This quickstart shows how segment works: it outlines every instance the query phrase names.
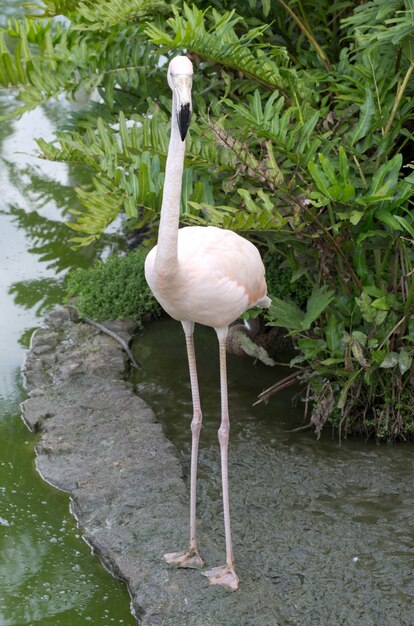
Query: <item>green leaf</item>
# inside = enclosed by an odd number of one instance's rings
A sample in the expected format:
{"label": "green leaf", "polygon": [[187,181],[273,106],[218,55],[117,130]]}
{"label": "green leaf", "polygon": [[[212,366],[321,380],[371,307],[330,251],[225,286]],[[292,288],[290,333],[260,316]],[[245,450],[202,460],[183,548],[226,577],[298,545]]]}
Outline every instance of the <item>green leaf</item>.
{"label": "green leaf", "polygon": [[321,364],[327,366],[337,365],[341,363],[343,363],[344,359],[342,358],[328,357],[330,358],[325,359],[321,361]]}
{"label": "green leaf", "polygon": [[380,366],[382,368],[392,368],[396,366],[399,362],[399,354],[395,352],[389,352],[385,357],[381,363]]}
{"label": "green leaf", "polygon": [[402,44],[402,51],[404,55],[408,60],[411,64],[414,63],[414,34],[410,33],[403,39]]}
{"label": "green leaf", "polygon": [[364,333],[360,331],[353,331],[351,337],[351,339],[355,339],[357,341],[362,345],[365,346],[367,341],[367,335]]}
{"label": "green leaf", "polygon": [[365,321],[369,322],[373,322],[375,320],[376,312],[371,305],[372,301],[368,294],[364,290],[360,297],[356,297],[355,300],[360,309],[362,315]]}
{"label": "green leaf", "polygon": [[339,355],[343,354],[344,346],[343,338],[344,334],[344,322],[339,322],[334,314],[330,314],[328,317],[328,321],[325,327],[325,335],[328,351],[333,355]]}
{"label": "green leaf", "polygon": [[323,193],[325,197],[330,198],[329,187],[329,181],[322,169],[318,167],[315,163],[311,161],[308,165],[309,171],[319,190]]}
{"label": "green leaf", "polygon": [[364,215],[365,214],[361,211],[352,210],[350,216],[349,221],[354,225],[356,226],[360,221]]}
{"label": "green leaf", "polygon": [[398,363],[400,371],[402,375],[411,368],[412,361],[412,357],[408,352],[404,350],[400,350],[398,358]]}
{"label": "green leaf", "polygon": [[271,296],[272,303],[268,310],[269,316],[271,320],[267,325],[274,326],[280,326],[289,329],[289,330],[299,332],[302,328],[302,322],[304,318],[304,313],[295,304],[287,302],[275,297]]}
{"label": "green leaf", "polygon": [[246,190],[242,188],[238,188],[237,192],[242,198],[245,204],[246,208],[249,212],[254,213],[258,212],[258,208],[254,201],[253,200],[250,193]]}
{"label": "green leaf", "polygon": [[355,186],[349,183],[347,184],[346,184],[341,188],[342,192],[342,197],[340,198],[343,202],[347,202],[352,199],[355,195]]}
{"label": "green leaf", "polygon": [[390,227],[394,231],[396,230],[401,231],[402,227],[399,221],[390,212],[385,209],[380,209],[375,212],[375,216],[382,222]]}
{"label": "green leaf", "polygon": [[302,330],[308,330],[313,322],[318,319],[321,314],[333,300],[335,298],[335,294],[333,290],[331,290],[325,286],[320,287],[314,287],[310,297],[307,303],[307,310],[302,322]]}
{"label": "green leaf", "polygon": [[[297,341],[298,348],[304,353],[306,359],[310,359],[316,357],[321,351],[325,351],[326,347],[326,342],[320,339],[314,339],[306,337],[307,338],[302,338]],[[292,360],[290,365],[294,364]]]}
{"label": "green leaf", "polygon": [[364,285],[364,291],[371,296],[375,298],[380,298],[384,296],[384,291],[379,288],[375,285]]}
{"label": "green leaf", "polygon": [[262,7],[263,15],[266,19],[269,14],[271,9],[271,0],[262,0]]}
{"label": "green leaf", "polygon": [[335,171],[331,164],[330,160],[323,154],[319,152],[318,157],[319,159],[323,170],[331,185],[335,185],[337,182]]}
{"label": "green leaf", "polygon": [[363,103],[360,109],[360,114],[358,122],[356,125],[355,130],[352,136],[350,143],[352,147],[356,142],[365,137],[368,132],[370,131],[372,118],[375,111],[374,98],[371,90],[368,84],[365,88],[365,98]]}
{"label": "green leaf", "polygon": [[414,228],[410,222],[405,218],[401,216],[397,215],[394,214],[394,218],[413,238],[414,236]]}
{"label": "green leaf", "polygon": [[375,173],[372,179],[370,187],[366,199],[370,199],[372,196],[382,200],[390,195],[390,192],[393,192],[398,182],[398,177],[402,164],[402,157],[401,153],[397,153],[392,159],[382,165]]}
{"label": "green leaf", "polygon": [[372,301],[371,306],[376,309],[383,311],[387,311],[390,309],[390,305],[389,300],[386,295],[376,299]]}
{"label": "green leaf", "polygon": [[342,180],[343,183],[348,183],[349,167],[349,165],[346,153],[342,145],[339,148],[339,168],[340,176]]}

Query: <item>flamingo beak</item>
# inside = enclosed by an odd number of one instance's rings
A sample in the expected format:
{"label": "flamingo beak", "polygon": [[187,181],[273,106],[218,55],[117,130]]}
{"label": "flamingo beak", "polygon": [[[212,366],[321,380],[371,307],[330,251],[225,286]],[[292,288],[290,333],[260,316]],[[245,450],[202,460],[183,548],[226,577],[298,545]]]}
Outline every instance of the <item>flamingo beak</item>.
{"label": "flamingo beak", "polygon": [[192,111],[191,94],[192,80],[192,76],[181,74],[173,76],[173,81],[176,98],[176,103],[177,119],[181,140],[184,141],[188,131],[190,123]]}

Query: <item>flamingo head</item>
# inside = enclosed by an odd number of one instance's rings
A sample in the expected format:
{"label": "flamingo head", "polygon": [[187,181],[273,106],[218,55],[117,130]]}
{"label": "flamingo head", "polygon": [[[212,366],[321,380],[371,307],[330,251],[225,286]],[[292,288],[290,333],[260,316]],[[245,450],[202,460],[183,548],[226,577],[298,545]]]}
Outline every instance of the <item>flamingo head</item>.
{"label": "flamingo head", "polygon": [[191,94],[193,71],[193,67],[191,62],[186,56],[176,56],[171,61],[168,68],[168,83],[173,93],[173,97],[175,101],[175,107],[181,140],[185,140],[190,123],[192,108]]}

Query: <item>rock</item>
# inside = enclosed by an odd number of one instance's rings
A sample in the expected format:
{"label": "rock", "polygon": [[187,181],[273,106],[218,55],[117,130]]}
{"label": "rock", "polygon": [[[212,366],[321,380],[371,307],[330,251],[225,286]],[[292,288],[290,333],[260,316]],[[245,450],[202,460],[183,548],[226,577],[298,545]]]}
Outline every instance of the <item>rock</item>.
{"label": "rock", "polygon": [[[136,395],[128,381],[128,362],[122,348],[116,341],[87,324],[75,321],[72,310],[60,307],[45,316],[45,327],[36,331],[23,370],[29,398],[22,403],[23,418],[30,429],[42,433],[36,446],[38,471],[48,483],[70,494],[72,512],[78,519],[84,538],[108,570],[127,583],[134,612],[142,626],[259,626],[290,623],[280,618],[277,607],[267,602],[274,592],[272,579],[264,577],[259,581],[243,579],[240,592],[232,594],[223,589],[209,587],[206,579],[197,571],[171,569],[161,556],[172,550],[185,548],[188,540],[188,488],[182,479],[183,470],[174,449],[148,405]],[[201,512],[197,522],[202,540],[203,556],[209,565],[218,565],[223,558],[223,538]],[[110,325],[127,340],[131,337],[132,325],[123,321]],[[249,615],[253,596],[260,609],[260,616]],[[48,350],[38,350],[47,344]]]}
{"label": "rock", "polygon": [[[126,355],[116,341],[85,323],[75,323],[71,308],[59,307],[45,316],[44,327],[35,331],[23,369],[24,380],[29,397],[22,404],[23,419],[31,430],[41,432],[41,438],[36,447],[36,466],[43,478],[56,487],[69,493],[72,501],[71,510],[76,515],[86,540],[111,572],[125,581],[129,588],[135,613],[149,626],[175,624],[186,625],[186,618],[179,615],[176,571],[170,570],[162,560],[162,554],[182,542],[187,533],[188,501],[187,489],[182,479],[182,469],[172,445],[165,437],[152,411],[144,401],[137,396],[127,381],[128,367]],[[109,324],[111,328],[128,340],[136,325],[128,320]],[[162,588],[163,598],[163,620],[158,615],[158,598]],[[201,576],[192,583],[202,589],[207,587]]]}

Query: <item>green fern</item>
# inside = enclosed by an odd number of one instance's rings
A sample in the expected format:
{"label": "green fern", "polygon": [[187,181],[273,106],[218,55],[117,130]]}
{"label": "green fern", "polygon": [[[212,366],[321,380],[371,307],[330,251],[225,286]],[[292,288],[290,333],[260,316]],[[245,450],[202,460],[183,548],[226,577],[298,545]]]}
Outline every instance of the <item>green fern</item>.
{"label": "green fern", "polygon": [[[27,9],[34,12],[29,14],[32,17],[37,17],[41,18],[50,17],[54,17],[60,15],[69,15],[76,9],[79,4],[80,0],[43,0],[41,4],[33,3],[25,3],[26,10]],[[38,13],[40,9],[42,12]]]}
{"label": "green fern", "polygon": [[[10,21],[7,27],[0,29],[0,86],[20,88],[19,98],[24,104],[13,113],[20,114],[35,107],[61,92],[66,88],[73,70],[73,65],[64,58],[66,49],[64,41],[65,35],[63,27],[49,20],[38,22],[25,19],[21,21]],[[11,44],[12,40],[16,40],[15,45]]]}
{"label": "green fern", "polygon": [[[148,47],[148,43],[143,37],[140,26],[132,22],[127,25],[123,24],[114,27],[110,37],[103,38],[101,30],[88,30],[78,34],[76,28],[82,18],[78,15],[69,29],[61,23],[50,20],[38,21],[27,19],[10,22],[7,27],[0,28],[0,86],[18,88],[18,99],[23,103],[9,115],[19,115],[63,93],[75,98],[81,87],[87,93],[92,93],[95,89],[100,88],[107,104],[112,107],[116,100],[118,94],[130,93],[133,98],[135,92],[143,93],[147,88],[147,66],[156,66],[157,58],[156,52]],[[157,93],[158,87],[155,79],[149,89],[152,96]]]}
{"label": "green fern", "polygon": [[101,236],[101,234],[113,221],[118,215],[122,206],[123,197],[118,194],[114,194],[109,182],[111,181],[93,178],[94,191],[89,192],[81,188],[75,188],[77,196],[84,208],[85,209],[81,212],[72,208],[71,212],[76,218],[76,222],[67,222],[68,226],[77,232],[83,235],[72,237],[72,243],[78,246],[84,246],[88,245]]}
{"label": "green fern", "polygon": [[[234,27],[242,22],[242,18],[233,11],[220,14],[215,9],[204,11],[198,9],[196,5],[190,6],[183,2],[182,12],[173,6],[173,17],[167,21],[168,31],[153,23],[148,24],[145,32],[151,42],[169,49],[186,49],[231,69],[241,71],[248,77],[256,81],[269,89],[286,89],[288,84],[283,75],[283,68],[287,67],[288,57],[285,49],[279,46],[266,46],[266,52],[261,43],[256,43],[267,29],[267,25],[249,29],[244,35],[238,36]],[[170,35],[168,30],[174,31]]]}
{"label": "green fern", "polygon": [[[95,128],[87,126],[83,132],[57,133],[55,141],[50,143],[38,139],[39,156],[52,160],[86,164],[91,170],[92,188],[76,188],[77,196],[84,208],[83,212],[73,211],[77,221],[70,222],[70,227],[78,232],[79,236],[73,240],[77,245],[88,244],[99,236],[116,217],[121,210],[125,213],[126,217],[140,222],[144,225],[148,220],[152,221],[160,209],[161,205],[165,163],[168,139],[168,127],[159,123],[160,112],[152,118],[137,116],[137,122],[131,125],[127,124],[124,114],[120,112],[117,126],[106,122],[101,118],[97,119]],[[182,194],[182,211],[185,211],[189,202],[214,202],[209,177],[192,167],[187,167],[183,181]],[[93,171],[97,174],[92,178]],[[85,235],[83,241],[81,235]]]}
{"label": "green fern", "polygon": [[286,163],[286,157],[293,163],[305,166],[311,159],[323,140],[323,134],[319,137],[315,131],[317,124],[326,112],[324,108],[315,109],[307,103],[297,106],[286,106],[286,99],[276,91],[263,103],[260,93],[257,89],[252,95],[248,95],[244,103],[235,103],[228,99],[222,103],[232,111],[231,119],[235,128],[240,128],[248,132],[250,142],[255,137],[259,143],[263,139],[270,140],[277,149],[277,153],[284,155],[283,162]]}
{"label": "green fern", "polygon": [[354,14],[343,20],[343,25],[354,29],[360,46],[367,49],[374,49],[384,44],[400,45],[407,37],[412,37],[413,33],[414,5],[411,0],[373,0],[357,7]]}
{"label": "green fern", "polygon": [[107,27],[137,19],[154,14],[165,13],[169,10],[168,4],[162,0],[87,0],[79,2],[77,9],[79,15],[83,17],[86,22],[83,22],[76,28],[81,29],[99,30],[103,27]]}

